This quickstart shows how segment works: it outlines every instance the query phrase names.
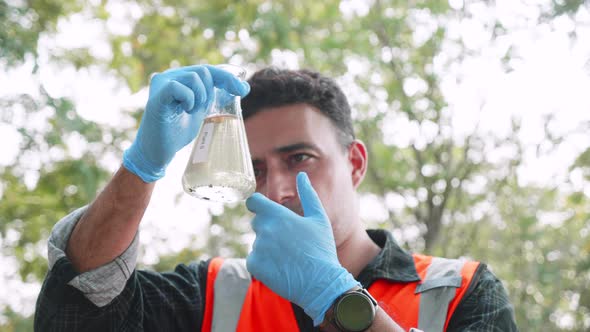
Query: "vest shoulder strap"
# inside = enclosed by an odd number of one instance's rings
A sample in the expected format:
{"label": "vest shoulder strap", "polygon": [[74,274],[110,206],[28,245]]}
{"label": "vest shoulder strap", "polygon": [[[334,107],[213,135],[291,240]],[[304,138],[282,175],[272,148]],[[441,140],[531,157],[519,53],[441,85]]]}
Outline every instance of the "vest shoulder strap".
{"label": "vest shoulder strap", "polygon": [[213,315],[211,325],[211,332],[216,332],[235,331],[239,321],[243,303],[247,292],[251,282],[251,277],[246,267],[246,263],[244,259],[224,259],[214,280],[213,287]]}
{"label": "vest shoulder strap", "polygon": [[[418,318],[418,328],[424,331],[441,332],[445,329],[452,300],[456,297],[458,288],[467,288],[473,274],[474,270],[466,273],[466,276],[462,272],[467,265],[471,266],[476,263],[463,260],[433,257],[431,262],[427,269],[426,274],[421,283],[417,285],[415,293],[420,295],[420,300]],[[457,306],[452,305],[452,311]]]}
{"label": "vest shoulder strap", "polygon": [[259,281],[252,278],[247,270],[245,259],[226,259],[217,257],[212,259],[209,265],[207,281],[207,292],[204,317],[201,332],[215,332],[238,331],[248,332],[253,331],[300,331],[290,302],[277,295]]}

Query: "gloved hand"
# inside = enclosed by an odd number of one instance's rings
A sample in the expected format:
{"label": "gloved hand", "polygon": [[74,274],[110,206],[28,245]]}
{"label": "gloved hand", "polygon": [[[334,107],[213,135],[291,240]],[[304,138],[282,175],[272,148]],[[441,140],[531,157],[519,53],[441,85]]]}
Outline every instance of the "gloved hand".
{"label": "gloved hand", "polygon": [[136,138],[131,147],[124,152],[123,161],[123,166],[146,182],[153,182],[163,177],[167,166],[177,152],[193,140],[196,136],[207,111],[214,100],[214,87],[221,88],[234,95],[245,96],[249,91],[249,85],[228,72],[214,66],[206,65],[197,65],[168,70],[155,75],[151,80],[148,100]]}
{"label": "gloved hand", "polygon": [[339,295],[359,284],[347,270],[343,268],[338,260],[331,224],[316,193],[310,183],[307,174],[302,172],[297,175],[297,188],[304,215],[300,215],[258,193],[254,193],[246,202],[247,209],[256,214],[252,221],[252,226],[256,236],[252,251],[247,258],[247,268],[252,275],[280,296],[300,306],[313,320],[316,326],[321,323],[327,310]]}

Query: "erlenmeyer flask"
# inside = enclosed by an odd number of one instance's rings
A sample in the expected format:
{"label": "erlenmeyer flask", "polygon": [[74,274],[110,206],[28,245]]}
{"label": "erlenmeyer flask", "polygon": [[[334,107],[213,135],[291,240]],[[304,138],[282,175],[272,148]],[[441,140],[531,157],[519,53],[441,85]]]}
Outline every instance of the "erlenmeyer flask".
{"label": "erlenmeyer flask", "polygon": [[[245,133],[239,96],[232,95],[222,89],[215,88],[215,99],[201,127],[186,168],[182,178],[183,189],[189,194],[203,199],[221,202],[232,202],[244,200],[255,191],[256,185],[251,158]],[[242,67],[231,65],[218,65],[223,69],[244,81],[246,72]]]}

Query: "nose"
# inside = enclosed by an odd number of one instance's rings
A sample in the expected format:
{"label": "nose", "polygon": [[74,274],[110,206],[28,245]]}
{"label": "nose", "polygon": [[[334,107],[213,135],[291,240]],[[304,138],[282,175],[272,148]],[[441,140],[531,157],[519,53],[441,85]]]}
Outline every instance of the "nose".
{"label": "nose", "polygon": [[290,202],[297,198],[296,179],[296,174],[292,174],[289,170],[278,167],[276,168],[269,168],[266,173],[265,190],[265,195],[270,199],[282,205],[289,205]]}

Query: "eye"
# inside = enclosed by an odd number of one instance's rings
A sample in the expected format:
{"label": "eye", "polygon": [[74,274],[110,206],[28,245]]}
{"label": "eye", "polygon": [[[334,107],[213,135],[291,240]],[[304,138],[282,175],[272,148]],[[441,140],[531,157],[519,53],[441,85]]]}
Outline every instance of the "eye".
{"label": "eye", "polygon": [[262,167],[257,163],[253,163],[253,170],[255,178],[258,178],[263,175],[264,171],[264,167]]}
{"label": "eye", "polygon": [[296,163],[300,163],[305,161],[312,157],[311,156],[307,154],[303,153],[296,153],[298,154],[291,155],[289,159],[290,159],[291,162]]}

